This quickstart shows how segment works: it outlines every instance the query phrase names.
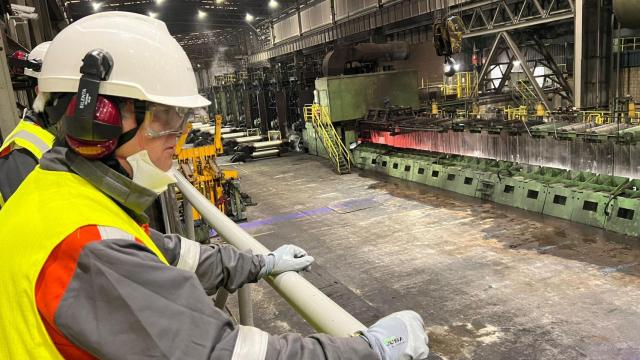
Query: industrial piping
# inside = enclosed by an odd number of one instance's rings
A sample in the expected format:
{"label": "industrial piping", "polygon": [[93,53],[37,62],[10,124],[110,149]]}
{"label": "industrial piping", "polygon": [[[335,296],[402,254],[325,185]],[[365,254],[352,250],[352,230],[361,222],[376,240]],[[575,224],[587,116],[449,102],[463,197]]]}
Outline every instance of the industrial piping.
{"label": "industrial piping", "polygon": [[[296,272],[286,272],[274,277],[264,278],[306,321],[318,331],[332,335],[346,337],[352,335],[356,332],[366,329],[364,325],[347,312]],[[205,221],[225,240],[240,250],[251,250],[257,254],[268,254],[269,250],[221,212],[202,195],[198,190],[193,187],[181,173],[174,171],[178,187],[184,196],[201,215]]]}

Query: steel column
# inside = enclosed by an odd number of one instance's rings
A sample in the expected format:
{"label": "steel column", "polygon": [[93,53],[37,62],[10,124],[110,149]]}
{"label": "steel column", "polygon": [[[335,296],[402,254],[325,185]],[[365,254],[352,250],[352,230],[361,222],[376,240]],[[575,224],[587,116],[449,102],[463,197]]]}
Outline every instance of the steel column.
{"label": "steel column", "polygon": [[583,44],[583,0],[576,0],[575,7],[574,36],[574,75],[573,73],[574,81],[574,104],[577,110],[582,109],[583,77],[583,58],[582,56],[584,51]]}

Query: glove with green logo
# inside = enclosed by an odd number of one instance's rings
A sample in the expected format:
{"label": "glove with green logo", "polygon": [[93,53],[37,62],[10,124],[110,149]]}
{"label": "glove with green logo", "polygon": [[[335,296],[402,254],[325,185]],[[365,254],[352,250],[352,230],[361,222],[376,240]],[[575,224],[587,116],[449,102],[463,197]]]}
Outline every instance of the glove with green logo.
{"label": "glove with green logo", "polygon": [[394,313],[383,318],[378,321],[366,330],[362,331],[361,335],[366,339],[371,347],[378,355],[381,360],[417,360],[426,359],[429,353],[428,344],[428,338],[425,332],[422,318],[415,311],[403,311]]}

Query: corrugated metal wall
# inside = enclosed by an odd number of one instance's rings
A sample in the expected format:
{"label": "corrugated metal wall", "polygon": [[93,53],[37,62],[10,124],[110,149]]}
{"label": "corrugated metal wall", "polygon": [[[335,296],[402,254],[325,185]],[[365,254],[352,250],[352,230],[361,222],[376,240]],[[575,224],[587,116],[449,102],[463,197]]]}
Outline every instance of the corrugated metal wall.
{"label": "corrugated metal wall", "polygon": [[297,12],[290,16],[289,16],[278,22],[274,23],[274,42],[279,42],[290,38],[296,36],[300,34],[300,29],[298,17],[298,13]]}
{"label": "corrugated metal wall", "polygon": [[312,30],[319,28],[332,23],[332,19],[331,0],[325,0],[321,2],[313,5],[300,11],[301,25],[303,33]]}
{"label": "corrugated metal wall", "polygon": [[[325,0],[314,4],[281,20],[273,23],[274,39],[274,47],[250,56],[250,62],[263,61],[271,57],[294,51],[345,36],[416,16],[442,9],[447,5],[452,6],[473,1],[474,0],[407,0],[403,1],[391,0]],[[322,33],[313,34],[303,41],[291,42],[295,36],[325,27],[330,24],[335,25],[333,29],[328,29]],[[331,11],[331,5],[333,1],[333,15]],[[301,26],[297,23],[300,16]]]}

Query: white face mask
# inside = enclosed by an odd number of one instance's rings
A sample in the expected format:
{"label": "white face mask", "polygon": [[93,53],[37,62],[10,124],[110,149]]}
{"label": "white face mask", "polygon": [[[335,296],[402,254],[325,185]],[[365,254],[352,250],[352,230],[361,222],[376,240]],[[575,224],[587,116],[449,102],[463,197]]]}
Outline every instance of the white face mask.
{"label": "white face mask", "polygon": [[176,182],[176,178],[172,175],[171,170],[165,172],[155,166],[149,157],[147,150],[142,150],[126,158],[132,168],[133,173],[133,177],[132,181],[159,194],[163,192],[167,189],[168,185]]}

